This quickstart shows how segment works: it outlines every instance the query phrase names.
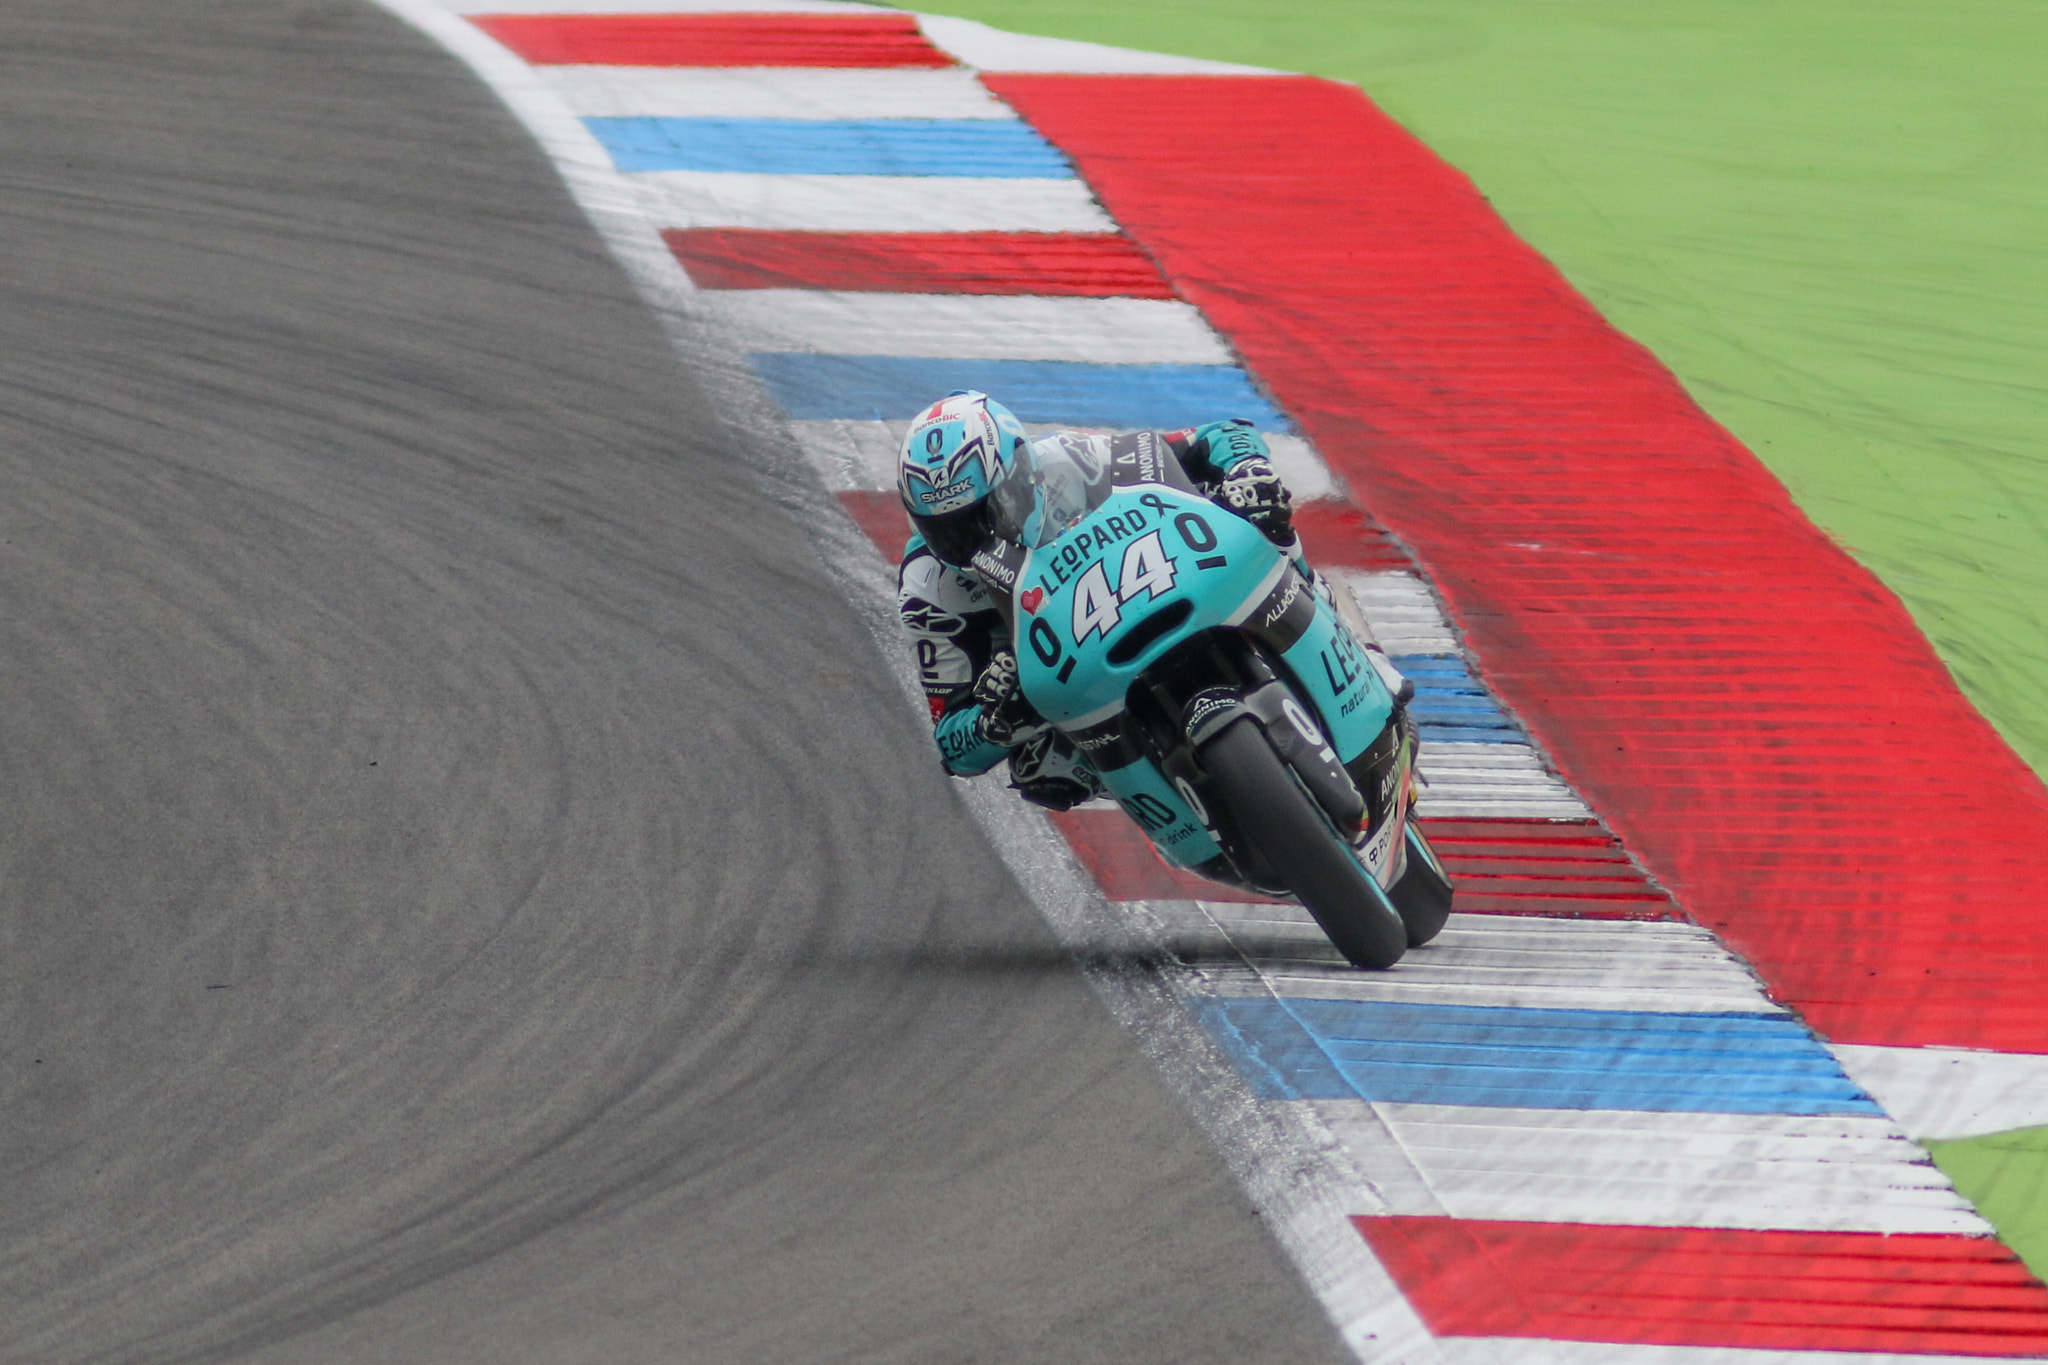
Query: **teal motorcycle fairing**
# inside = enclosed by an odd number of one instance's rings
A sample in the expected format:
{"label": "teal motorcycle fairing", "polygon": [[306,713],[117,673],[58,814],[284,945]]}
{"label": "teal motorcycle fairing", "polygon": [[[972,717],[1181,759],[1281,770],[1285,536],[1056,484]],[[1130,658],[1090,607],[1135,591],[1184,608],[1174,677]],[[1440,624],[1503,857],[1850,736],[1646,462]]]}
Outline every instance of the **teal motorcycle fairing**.
{"label": "teal motorcycle fairing", "polygon": [[[1385,741],[1395,703],[1337,610],[1256,527],[1193,492],[1167,483],[1134,482],[1099,489],[1086,512],[1052,539],[1001,568],[1010,586],[1023,692],[1037,710],[1071,737],[1095,763],[1105,785],[1171,864],[1195,869],[1223,852],[1209,830],[1199,796],[1186,777],[1171,778],[1148,756],[1116,740],[1130,687],[1156,662],[1199,633],[1234,626],[1286,669],[1293,690],[1311,706],[1338,758],[1348,766]],[[1369,869],[1380,879],[1400,837],[1397,819],[1388,821],[1360,851]]]}

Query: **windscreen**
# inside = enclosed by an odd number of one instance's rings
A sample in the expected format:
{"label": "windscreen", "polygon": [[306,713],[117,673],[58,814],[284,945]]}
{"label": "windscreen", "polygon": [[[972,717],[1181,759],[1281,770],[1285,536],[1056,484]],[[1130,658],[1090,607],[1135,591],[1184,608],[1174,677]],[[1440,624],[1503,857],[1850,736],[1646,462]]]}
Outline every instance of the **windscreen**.
{"label": "windscreen", "polygon": [[1026,548],[1037,549],[1052,542],[1108,497],[1108,438],[1081,433],[1062,433],[1028,442],[1019,453],[1019,457],[989,498],[994,532]]}

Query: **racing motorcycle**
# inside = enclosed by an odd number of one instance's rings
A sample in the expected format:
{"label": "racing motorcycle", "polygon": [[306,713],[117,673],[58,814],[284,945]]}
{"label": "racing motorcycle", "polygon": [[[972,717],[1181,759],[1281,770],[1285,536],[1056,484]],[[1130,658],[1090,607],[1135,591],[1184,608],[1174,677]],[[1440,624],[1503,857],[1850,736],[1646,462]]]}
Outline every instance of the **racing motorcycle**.
{"label": "racing motorcycle", "polygon": [[992,532],[970,563],[1010,621],[1025,699],[1085,754],[1110,793],[1168,863],[1221,883],[1300,902],[1351,964],[1384,969],[1440,932],[1452,907],[1453,885],[1412,816],[1417,735],[1406,704],[1413,691],[1381,654],[1346,588],[1309,575],[1253,525],[1204,497],[1160,435],[1140,431],[1114,437],[1074,432],[1034,442],[989,500]]}

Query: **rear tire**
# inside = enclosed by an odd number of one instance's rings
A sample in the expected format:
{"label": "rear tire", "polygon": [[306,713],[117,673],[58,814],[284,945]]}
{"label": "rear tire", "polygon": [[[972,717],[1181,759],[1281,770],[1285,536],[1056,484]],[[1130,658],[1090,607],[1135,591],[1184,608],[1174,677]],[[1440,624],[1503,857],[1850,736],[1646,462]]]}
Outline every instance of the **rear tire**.
{"label": "rear tire", "polygon": [[1411,810],[1405,830],[1407,845],[1407,864],[1402,876],[1388,893],[1407,927],[1407,945],[1412,948],[1428,943],[1441,932],[1453,907],[1454,888],[1439,861],[1416,825]]}
{"label": "rear tire", "polygon": [[1288,881],[1290,887],[1344,957],[1356,966],[1377,969],[1392,967],[1405,952],[1410,936],[1401,916],[1321,810],[1273,750],[1259,724],[1247,717],[1231,723],[1201,747],[1198,758],[1244,835]]}

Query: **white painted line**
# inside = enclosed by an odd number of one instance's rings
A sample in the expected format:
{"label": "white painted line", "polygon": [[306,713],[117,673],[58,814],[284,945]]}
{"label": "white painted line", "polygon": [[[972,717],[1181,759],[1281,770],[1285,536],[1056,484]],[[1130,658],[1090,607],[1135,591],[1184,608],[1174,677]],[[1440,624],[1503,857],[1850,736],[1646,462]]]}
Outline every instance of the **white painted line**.
{"label": "white painted line", "polygon": [[1396,571],[1384,572],[1342,571],[1365,617],[1389,655],[1460,655],[1458,637],[1426,583],[1418,575]]}
{"label": "white painted line", "polygon": [[901,443],[910,421],[805,420],[788,422],[792,434],[829,491],[885,491],[895,488],[895,469]]}
{"label": "white painted line", "polygon": [[1435,742],[1426,747],[1427,761],[1433,763],[1448,781],[1463,773],[1508,775],[1517,774],[1562,784],[1543,764],[1540,756],[1530,745],[1514,743],[1499,744],[1455,742]]}
{"label": "white painted line", "polygon": [[1446,1365],[1983,1365],[1994,1357],[1883,1353],[1856,1353],[1716,1347],[1683,1347],[1541,1340],[1530,1338],[1484,1337],[1445,1337],[1436,1342]]}
{"label": "white painted line", "polygon": [[1419,768],[1423,779],[1417,809],[1424,818],[1487,818],[1590,819],[1590,810],[1559,777],[1547,770],[1536,750],[1525,744],[1492,744],[1428,741],[1421,746]]}
{"label": "white painted line", "polygon": [[976,231],[1110,233],[1117,230],[1080,179],[1036,179],[798,175],[727,172],[659,171],[632,174],[644,214],[660,228],[723,227],[851,232]]}
{"label": "white painted line", "polygon": [[2048,1056],[1973,1051],[1944,1048],[1911,1048],[1834,1044],[1830,1047],[1847,1073],[1885,1108],[1916,1139],[1970,1138],[2048,1124]]}
{"label": "white painted line", "polygon": [[459,14],[652,14],[741,12],[754,13],[897,13],[888,7],[831,0],[445,0],[441,7]]}
{"label": "white painted line", "polygon": [[700,300],[710,315],[735,327],[754,349],[810,350],[834,354],[1014,360],[1074,361],[1111,364],[1175,363],[1219,365],[1233,363],[1234,356],[1191,304],[1173,300],[779,290],[704,291]]}
{"label": "white painted line", "polygon": [[1602,921],[1454,913],[1436,942],[1411,952],[1390,972],[1362,972],[1347,965],[1303,908],[1289,904],[1245,904],[1199,901],[1215,929],[1218,947],[1227,942],[1249,961],[1253,970],[1212,967],[1219,994],[1268,993],[1307,998],[1469,1005],[1682,1012],[1782,1013],[1744,966],[1698,925],[1669,921]]}
{"label": "white painted line", "polygon": [[919,23],[934,44],[968,66],[995,72],[1262,75],[1283,75],[1266,68],[1134,50],[1100,44],[1004,32],[975,21],[921,13]]}
{"label": "white painted line", "polygon": [[965,69],[917,70],[880,70],[813,68],[662,68],[567,66],[536,69],[577,115],[585,117],[706,117],[804,119],[884,119],[1015,120],[1018,116]]}
{"label": "white painted line", "polygon": [[1559,821],[1582,821],[1590,818],[1589,810],[1578,798],[1556,792],[1545,780],[1517,781],[1510,778],[1494,781],[1464,777],[1424,789],[1416,807],[1423,819],[1517,819]]}
{"label": "white painted line", "polygon": [[1265,433],[1265,439],[1271,452],[1271,462],[1297,501],[1329,500],[1343,497],[1345,490],[1310,443],[1303,437],[1282,433]]}
{"label": "white painted line", "polygon": [[[1431,785],[1424,790],[1424,800],[1434,800],[1439,807],[1461,801],[1528,801],[1540,803],[1570,803],[1583,815],[1584,809],[1556,777],[1539,770],[1484,766],[1479,763],[1454,763],[1450,757],[1436,751],[1452,747],[1447,743],[1425,743],[1423,751],[1424,774]],[[1491,747],[1534,754],[1526,745],[1500,745]]]}
{"label": "white painted line", "polygon": [[1587,818],[1590,809],[1576,798],[1526,798],[1503,794],[1496,797],[1440,798],[1425,794],[1414,807],[1423,819],[1549,819],[1566,820]]}
{"label": "white painted line", "polygon": [[1434,1213],[1477,1219],[1791,1230],[1990,1235],[1991,1229],[1914,1142],[1887,1118],[1551,1110],[1354,1102],[1315,1101],[1325,1123],[1368,1170],[1370,1153],[1390,1135],[1428,1182],[1433,1197],[1427,1206],[1407,1208],[1388,1200],[1394,1213]]}

